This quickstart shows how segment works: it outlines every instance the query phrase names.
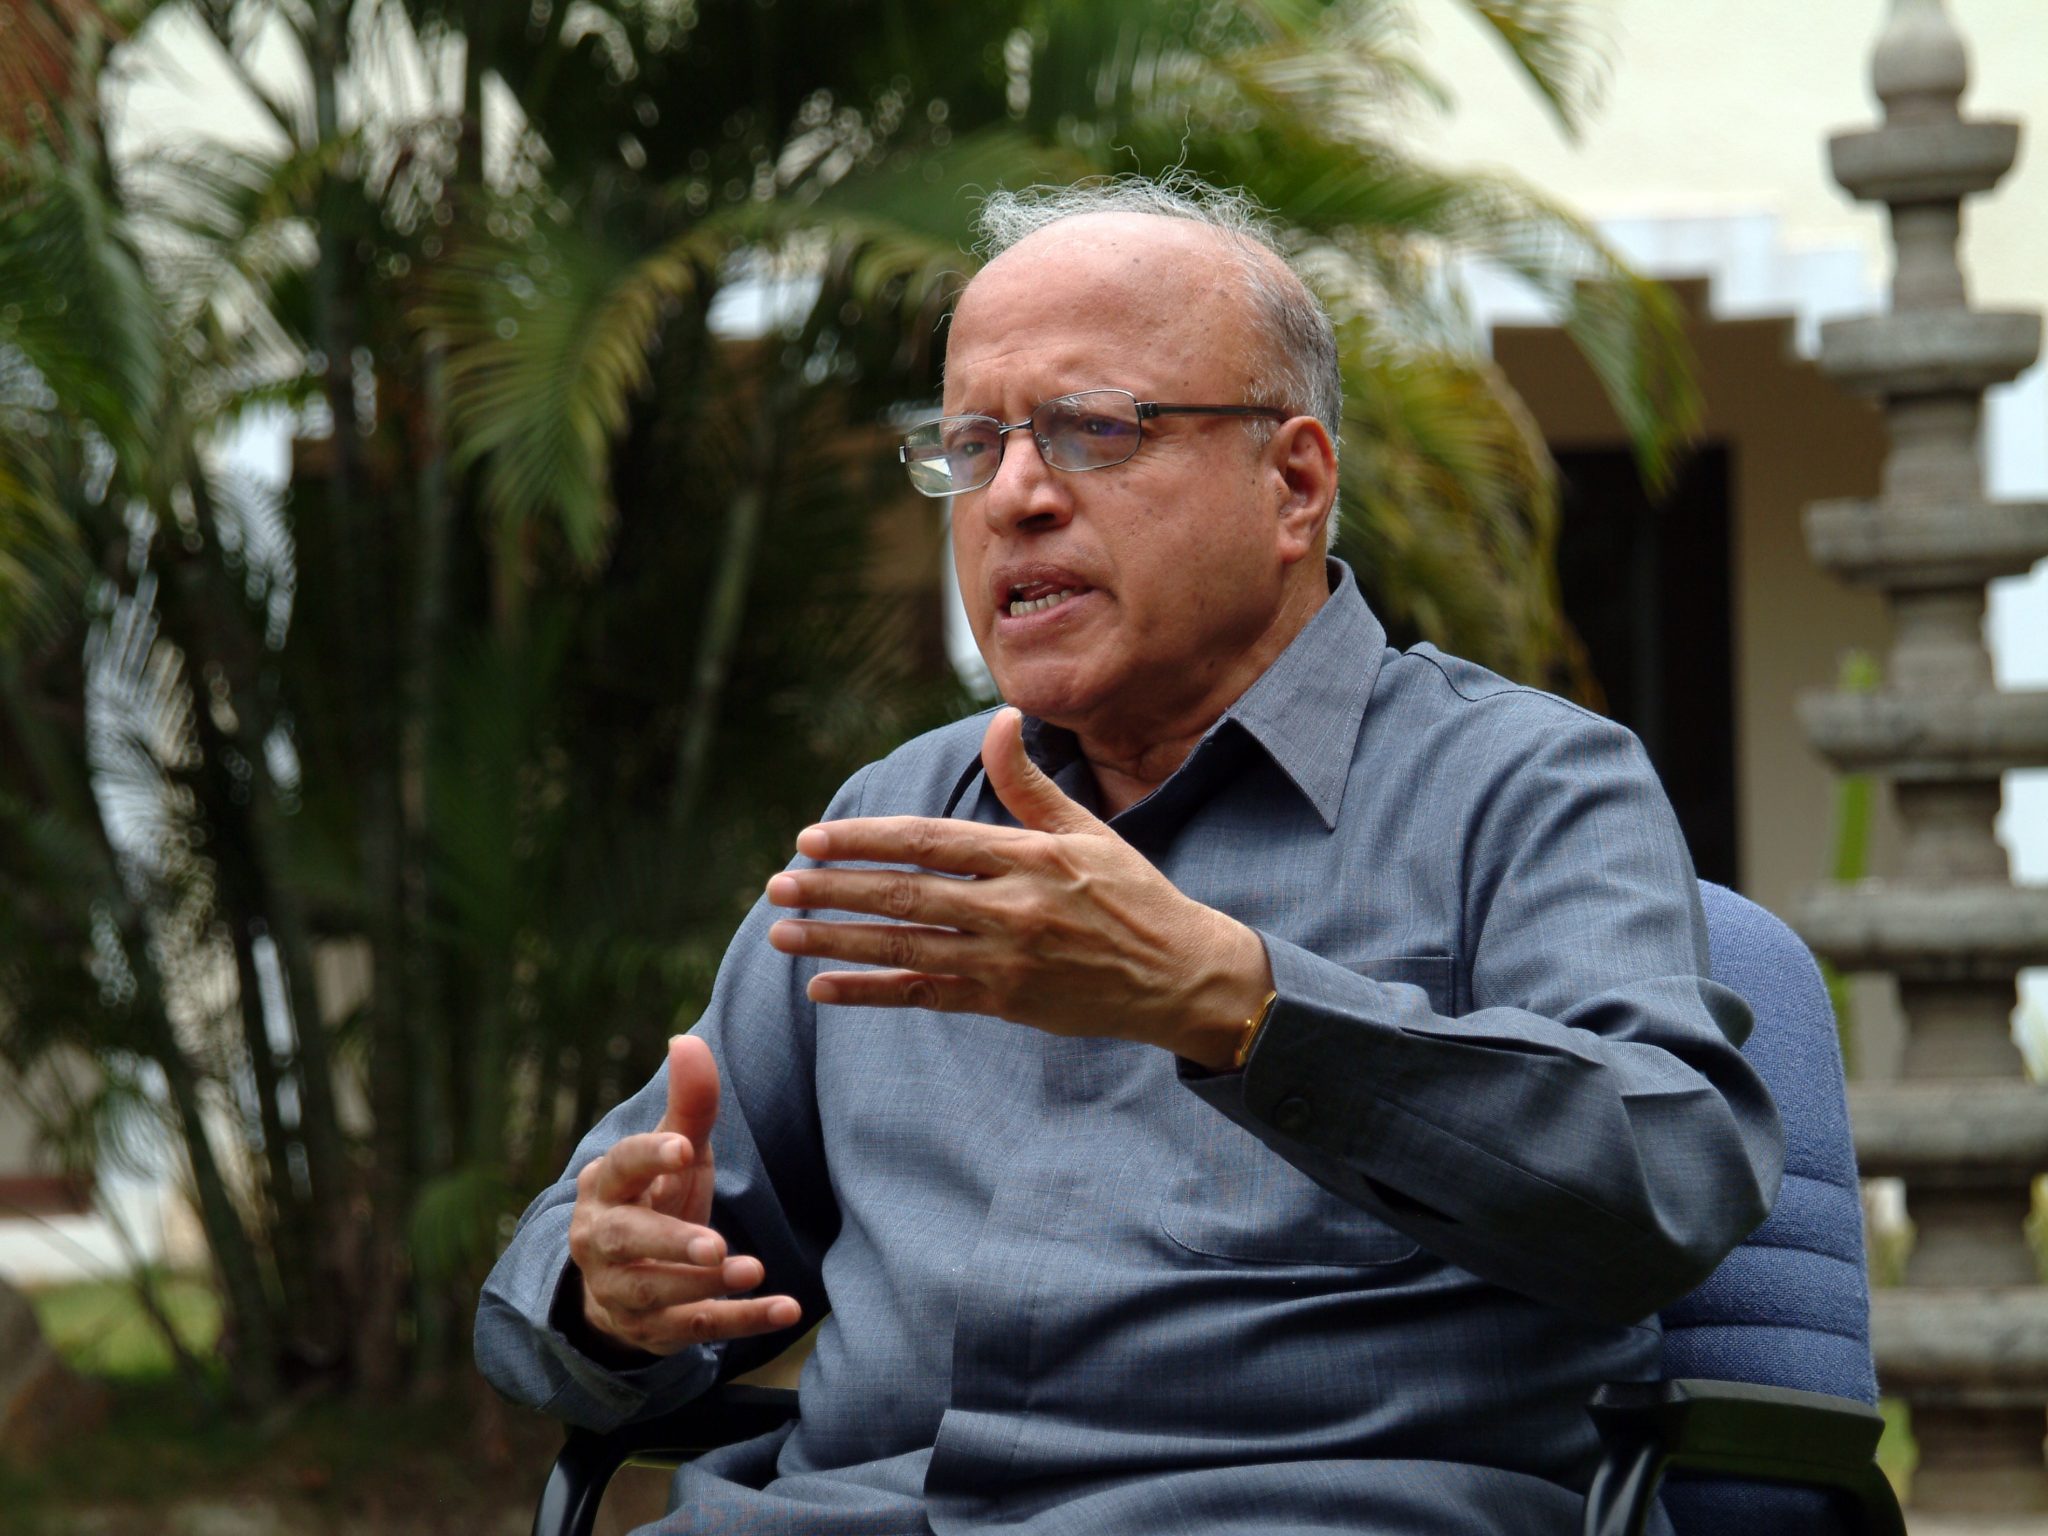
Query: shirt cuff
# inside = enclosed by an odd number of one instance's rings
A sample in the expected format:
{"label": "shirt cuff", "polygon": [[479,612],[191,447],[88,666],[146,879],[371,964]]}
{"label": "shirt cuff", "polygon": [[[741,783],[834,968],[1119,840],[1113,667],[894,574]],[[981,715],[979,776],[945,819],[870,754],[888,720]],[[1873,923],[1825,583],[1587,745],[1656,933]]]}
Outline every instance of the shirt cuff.
{"label": "shirt cuff", "polygon": [[659,1413],[704,1391],[715,1381],[719,1356],[711,1346],[700,1345],[672,1356],[645,1356],[646,1363],[620,1370],[594,1359],[579,1346],[580,1325],[574,1335],[562,1327],[561,1309],[573,1300],[580,1316],[580,1276],[568,1254],[567,1234],[573,1207],[566,1203],[535,1213],[486,1284],[479,1324],[479,1341],[499,1340],[501,1391],[552,1416],[603,1432],[651,1409]]}
{"label": "shirt cuff", "polygon": [[[1437,1009],[1449,1007],[1452,967],[1447,956],[1388,957],[1347,966],[1261,932],[1273,977],[1274,1004],[1240,1071],[1211,1073],[1184,1059],[1177,1064],[1180,1078],[1193,1091],[1232,1118],[1338,1157],[1348,1153],[1360,1133],[1360,1088],[1377,1097],[1395,1086],[1395,1051],[1383,1062],[1374,1061],[1373,1038],[1381,1034],[1391,1046],[1405,1027],[1441,1027]],[[1340,1065],[1341,1091],[1333,1093],[1332,1067]]]}
{"label": "shirt cuff", "polygon": [[[562,1328],[559,1308],[572,1303],[580,1310],[580,1275],[572,1260],[564,1262],[550,1305],[546,1335],[548,1346],[569,1379],[542,1412],[565,1418],[566,1399],[573,1395],[584,1410],[573,1419],[604,1430],[628,1421],[655,1397],[669,1404],[684,1402],[708,1389],[715,1380],[719,1360],[711,1345],[699,1345],[667,1357],[633,1351],[644,1363],[621,1367],[600,1361],[586,1352],[578,1338]],[[590,1407],[599,1409],[604,1422],[594,1422]]]}

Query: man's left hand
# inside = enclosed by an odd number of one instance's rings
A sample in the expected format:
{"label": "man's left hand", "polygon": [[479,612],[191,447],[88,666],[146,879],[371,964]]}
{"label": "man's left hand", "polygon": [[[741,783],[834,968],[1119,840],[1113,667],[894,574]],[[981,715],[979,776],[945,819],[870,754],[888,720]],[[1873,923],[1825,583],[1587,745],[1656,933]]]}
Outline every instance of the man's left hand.
{"label": "man's left hand", "polygon": [[989,725],[981,757],[991,785],[1020,828],[926,817],[859,818],[814,825],[798,836],[797,851],[824,864],[854,861],[913,866],[910,870],[805,869],[781,872],[767,884],[768,899],[777,906],[845,911],[892,919],[884,922],[781,919],[770,928],[769,941],[780,951],[880,967],[874,970],[821,972],[808,983],[813,1002],[988,1014],[1062,1035],[1116,1037],[1154,1044],[1213,1069],[1225,1069],[1272,983],[1263,943],[1248,926],[1188,898],[1114,831],[1062,792],[1026,755],[1019,711],[1005,707]]}

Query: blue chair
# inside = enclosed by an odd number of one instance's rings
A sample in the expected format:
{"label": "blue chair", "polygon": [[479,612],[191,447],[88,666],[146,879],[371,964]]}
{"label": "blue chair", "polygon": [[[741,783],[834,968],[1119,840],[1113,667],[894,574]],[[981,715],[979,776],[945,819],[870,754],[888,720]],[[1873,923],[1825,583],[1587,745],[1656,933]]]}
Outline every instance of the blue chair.
{"label": "blue chair", "polygon": [[[1873,1458],[1882,1427],[1868,1338],[1869,1304],[1857,1178],[1847,1119],[1842,1065],[1828,994],[1810,953],[1782,921],[1729,889],[1701,882],[1711,944],[1711,975],[1750,1002],[1758,1024],[1744,1052],[1775,1094],[1788,1136],[1785,1182],[1773,1214],[1701,1287],[1664,1312],[1664,1380],[1603,1386],[1589,1406],[1606,1453],[1589,1489],[1583,1536],[1640,1536],[1658,1490],[1681,1536],[1906,1536],[1899,1505]],[[617,1468],[628,1463],[670,1467],[705,1449],[761,1434],[796,1417],[795,1392],[729,1385],[663,1419],[627,1424],[604,1436],[572,1429],[542,1494],[534,1536],[588,1536],[604,1489]]]}
{"label": "blue chair", "polygon": [[1787,1168],[1773,1213],[1698,1289],[1662,1312],[1664,1382],[1603,1387],[1590,1407],[1607,1453],[1589,1494],[1584,1536],[1635,1536],[1664,1470],[1675,1472],[1663,1489],[1664,1503],[1680,1536],[1904,1535],[1899,1504],[1873,1458],[1882,1427],[1868,1334],[1869,1299],[1857,1174],[1847,1115],[1844,1076],[1832,1007],[1817,965],[1800,940],[1776,916],[1728,889],[1702,881],[1701,894],[1710,933],[1710,975],[1749,1001],[1757,1022],[1744,1054],[1772,1089],[1785,1127]]}

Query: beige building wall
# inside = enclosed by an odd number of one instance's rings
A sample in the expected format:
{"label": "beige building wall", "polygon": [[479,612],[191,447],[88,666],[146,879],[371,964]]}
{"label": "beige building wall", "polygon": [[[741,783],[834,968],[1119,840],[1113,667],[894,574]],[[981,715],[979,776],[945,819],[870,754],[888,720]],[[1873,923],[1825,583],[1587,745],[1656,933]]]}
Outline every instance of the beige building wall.
{"label": "beige building wall", "polygon": [[[1441,120],[1415,124],[1413,139],[1446,163],[1506,168],[1593,217],[1763,212],[1777,216],[1795,246],[1853,245],[1867,253],[1873,282],[1884,277],[1882,213],[1851,203],[1827,175],[1825,139],[1833,131],[1875,124],[1878,106],[1868,87],[1869,57],[1890,0],[1620,0],[1611,5],[1612,68],[1603,106],[1576,146],[1568,142],[1459,0],[1417,0],[1426,60],[1452,85],[1456,109]],[[1979,303],[2048,309],[2048,163],[2038,139],[2048,131],[2048,5],[2039,0],[1945,0],[1971,47],[1973,80],[1964,111],[2024,119],[2035,128],[2014,171],[1994,196],[1971,203],[1965,255]]]}

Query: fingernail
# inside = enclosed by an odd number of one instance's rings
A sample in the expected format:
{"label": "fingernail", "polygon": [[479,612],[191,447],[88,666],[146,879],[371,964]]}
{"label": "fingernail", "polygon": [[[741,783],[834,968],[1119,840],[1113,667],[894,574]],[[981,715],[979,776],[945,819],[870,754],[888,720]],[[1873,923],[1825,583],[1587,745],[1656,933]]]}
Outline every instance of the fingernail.
{"label": "fingernail", "polygon": [[720,1253],[718,1244],[710,1238],[699,1238],[690,1243],[686,1251],[691,1263],[701,1266],[707,1266],[720,1262]]}
{"label": "fingernail", "polygon": [[770,900],[779,905],[799,905],[800,885],[795,878],[786,874],[779,874],[768,881],[767,892]]}
{"label": "fingernail", "polygon": [[825,858],[829,849],[829,835],[822,826],[814,825],[806,828],[798,834],[796,841],[797,850],[808,857],[819,859]]}
{"label": "fingernail", "polygon": [[772,925],[768,935],[772,943],[788,952],[801,951],[804,947],[805,930],[799,923],[788,921],[779,921]]}

